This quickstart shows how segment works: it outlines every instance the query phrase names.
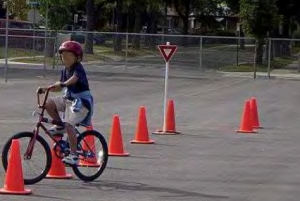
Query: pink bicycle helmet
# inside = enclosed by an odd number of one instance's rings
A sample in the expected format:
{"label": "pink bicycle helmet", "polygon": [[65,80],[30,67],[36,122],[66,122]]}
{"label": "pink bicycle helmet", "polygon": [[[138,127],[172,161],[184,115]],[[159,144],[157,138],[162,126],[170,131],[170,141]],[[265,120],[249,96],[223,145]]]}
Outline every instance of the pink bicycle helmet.
{"label": "pink bicycle helmet", "polygon": [[81,44],[75,41],[67,41],[63,42],[60,46],[58,51],[60,54],[64,51],[67,51],[72,52],[77,56],[79,60],[82,60],[83,56],[83,52]]}

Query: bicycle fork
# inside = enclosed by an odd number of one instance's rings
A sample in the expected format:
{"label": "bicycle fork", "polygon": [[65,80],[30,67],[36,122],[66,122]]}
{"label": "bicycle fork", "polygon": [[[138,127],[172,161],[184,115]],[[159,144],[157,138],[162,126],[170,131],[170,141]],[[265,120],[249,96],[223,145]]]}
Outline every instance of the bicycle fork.
{"label": "bicycle fork", "polygon": [[32,138],[31,138],[26,150],[25,154],[24,155],[24,159],[28,159],[27,160],[31,159],[33,151],[34,146],[36,141],[36,137],[39,132],[39,126],[37,126],[36,129],[33,130],[33,134],[34,134]]}

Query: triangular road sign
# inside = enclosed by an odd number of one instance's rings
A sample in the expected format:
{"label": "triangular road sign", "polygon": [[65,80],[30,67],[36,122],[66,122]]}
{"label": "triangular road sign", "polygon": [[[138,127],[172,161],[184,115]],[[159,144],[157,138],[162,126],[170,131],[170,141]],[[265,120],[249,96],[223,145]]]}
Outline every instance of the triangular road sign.
{"label": "triangular road sign", "polygon": [[168,62],[169,62],[172,56],[173,56],[177,49],[177,46],[175,45],[160,45],[158,46],[161,53],[164,58],[165,61]]}

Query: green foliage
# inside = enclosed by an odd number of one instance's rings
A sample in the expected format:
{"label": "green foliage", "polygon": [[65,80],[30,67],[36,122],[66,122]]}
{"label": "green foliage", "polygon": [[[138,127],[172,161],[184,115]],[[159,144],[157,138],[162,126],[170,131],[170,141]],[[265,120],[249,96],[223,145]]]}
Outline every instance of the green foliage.
{"label": "green foliage", "polygon": [[209,16],[214,15],[222,15],[223,9],[223,8],[219,6],[223,3],[224,3],[224,0],[192,0],[191,5],[196,12],[201,15],[205,15]]}
{"label": "green foliage", "polygon": [[27,5],[26,4],[26,0],[8,0],[8,6],[10,13],[12,13],[14,17],[15,17],[20,20],[27,20],[27,15],[29,10],[29,6]]}
{"label": "green foliage", "polygon": [[72,16],[73,1],[67,0],[40,0],[40,10],[41,14],[45,17],[46,15],[47,3],[48,5],[48,20],[49,18],[48,24],[49,28],[54,30],[58,30],[62,28],[65,24],[72,22],[73,17]]}
{"label": "green foliage", "polygon": [[243,28],[246,33],[260,39],[266,37],[268,32],[270,32],[277,28],[279,20],[279,15],[277,15],[277,8],[274,3],[273,0],[255,0],[257,1],[249,0],[240,0],[240,10],[239,15],[242,25]]}
{"label": "green foliage", "polygon": [[230,9],[233,13],[239,13],[240,9],[240,0],[225,0],[225,2]]}

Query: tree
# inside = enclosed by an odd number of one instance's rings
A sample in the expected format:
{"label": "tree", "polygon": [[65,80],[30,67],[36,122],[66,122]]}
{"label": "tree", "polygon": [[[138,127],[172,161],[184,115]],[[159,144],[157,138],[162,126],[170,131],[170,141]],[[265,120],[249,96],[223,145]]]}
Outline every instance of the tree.
{"label": "tree", "polygon": [[3,1],[0,1],[0,18],[6,18],[6,8],[5,10]]}
{"label": "tree", "polygon": [[216,16],[223,17],[224,17],[225,13],[225,11],[224,7],[226,4],[221,0],[194,0],[193,3],[193,12],[197,15],[197,19],[200,21],[201,21],[202,26],[206,26],[207,28],[207,30],[217,28],[215,27],[216,23]]}
{"label": "tree", "polygon": [[85,44],[85,53],[89,54],[93,54],[93,33],[90,32],[93,31],[94,31],[94,19],[95,5],[95,1],[93,0],[87,0],[86,2],[86,6],[87,22],[86,31],[87,29]]}
{"label": "tree", "polygon": [[285,37],[292,37],[292,32],[298,28],[298,32],[300,32],[300,25],[299,27],[300,21],[300,11],[299,13],[300,7],[300,1],[298,0],[277,0],[276,4],[278,8],[278,13],[282,16],[281,21],[281,23],[283,27],[281,35]]}
{"label": "tree", "polygon": [[240,0],[240,10],[239,15],[244,31],[249,34],[256,38],[256,47],[255,64],[261,64],[263,60],[263,51],[264,39],[272,32],[277,28],[279,17],[277,14],[277,8],[273,0]]}
{"label": "tree", "polygon": [[73,2],[68,0],[40,0],[40,11],[43,16],[46,16],[47,6],[48,3],[48,25],[51,30],[60,30],[64,25],[69,23],[72,22],[72,12]]}
{"label": "tree", "polygon": [[27,15],[29,10],[29,6],[26,4],[26,0],[8,0],[8,4],[9,6],[8,8],[10,13],[16,18],[20,20],[27,20]]}
{"label": "tree", "polygon": [[176,11],[181,19],[182,19],[183,23],[183,32],[184,34],[188,34],[189,24],[189,18],[191,11],[192,0],[173,0],[173,2],[172,2],[176,10]]}
{"label": "tree", "polygon": [[240,10],[240,0],[225,0],[225,2],[229,8],[230,8],[232,12],[238,14]]}

